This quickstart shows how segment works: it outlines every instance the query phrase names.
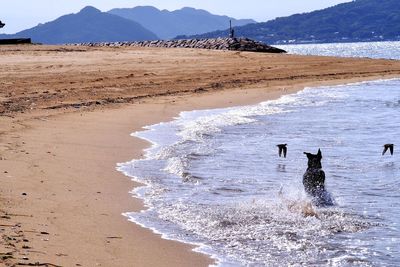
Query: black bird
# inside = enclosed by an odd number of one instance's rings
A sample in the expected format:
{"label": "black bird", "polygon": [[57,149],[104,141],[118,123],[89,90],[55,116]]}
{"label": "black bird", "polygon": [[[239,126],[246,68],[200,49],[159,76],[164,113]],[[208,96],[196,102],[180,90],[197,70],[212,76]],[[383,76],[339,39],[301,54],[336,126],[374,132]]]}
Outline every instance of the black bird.
{"label": "black bird", "polygon": [[1,20],[0,23],[0,28],[3,28],[5,25]]}
{"label": "black bird", "polygon": [[388,149],[390,150],[390,154],[393,155],[394,148],[394,144],[385,144],[384,147],[384,151],[383,149],[382,155],[384,155]]}
{"label": "black bird", "polygon": [[277,146],[279,149],[279,157],[283,156],[282,155],[282,151],[283,153],[283,155],[286,159],[287,149],[287,144],[278,144]]}

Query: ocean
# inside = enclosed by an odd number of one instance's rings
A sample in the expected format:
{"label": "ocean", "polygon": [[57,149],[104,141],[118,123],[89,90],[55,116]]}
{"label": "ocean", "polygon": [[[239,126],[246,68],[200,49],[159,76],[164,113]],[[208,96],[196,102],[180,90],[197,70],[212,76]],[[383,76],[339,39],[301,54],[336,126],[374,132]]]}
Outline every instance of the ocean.
{"label": "ocean", "polygon": [[[388,153],[382,155],[383,145],[389,143],[398,144],[400,119],[400,78],[327,87],[307,88],[297,93],[255,105],[209,110],[182,111],[173,121],[147,126],[144,130],[131,135],[150,141],[151,145],[143,159],[118,164],[118,169],[145,186],[133,190],[132,194],[141,197],[148,209],[141,212],[123,214],[132,221],[161,234],[166,238],[198,245],[198,250],[215,258],[218,266],[400,266],[400,157],[395,148],[393,157]],[[378,43],[300,45],[280,46],[291,53],[304,54],[400,59],[400,42]],[[303,152],[317,153],[319,148],[322,152],[322,165],[326,175],[326,186],[336,203],[334,207],[313,208],[318,215],[305,217],[301,211],[309,201],[302,184],[302,177],[307,167],[307,159]],[[279,158],[276,144],[288,143],[288,158]]]}

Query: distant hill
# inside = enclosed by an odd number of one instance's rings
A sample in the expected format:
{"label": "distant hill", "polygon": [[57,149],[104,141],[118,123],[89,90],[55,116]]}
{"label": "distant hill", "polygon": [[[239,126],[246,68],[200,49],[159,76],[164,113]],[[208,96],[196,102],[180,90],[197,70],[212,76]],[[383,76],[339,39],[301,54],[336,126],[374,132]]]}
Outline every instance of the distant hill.
{"label": "distant hill", "polygon": [[103,12],[93,7],[86,7],[78,13],[66,15],[55,20],[17,33],[12,35],[0,35],[0,38],[9,38],[30,37],[35,42],[50,44],[61,44],[67,43],[90,42],[115,41],[133,41],[150,40],[159,39],[156,35],[142,26],[138,23],[118,16]]}
{"label": "distant hill", "polygon": [[[235,28],[236,35],[250,38],[269,43],[293,43],[316,42],[339,42],[364,41],[400,40],[400,0],[355,0],[355,1],[338,5],[325,9],[308,13],[292,15],[293,16],[279,18],[267,22],[252,24]],[[214,38],[228,35],[228,30],[212,32],[200,35],[190,36],[190,38]]]}
{"label": "distant hill", "polygon": [[112,9],[108,13],[116,15],[138,22],[146,28],[147,28],[163,39],[170,39],[175,37],[178,35],[190,35],[204,33],[212,31],[225,29],[229,27],[229,20],[232,20],[232,24],[236,26],[240,26],[255,22],[254,20],[248,19],[241,19],[239,20],[225,16],[214,15],[204,10],[197,9],[186,7],[179,10],[172,11],[164,10],[160,10],[154,7],[148,6],[138,6],[140,7]]}

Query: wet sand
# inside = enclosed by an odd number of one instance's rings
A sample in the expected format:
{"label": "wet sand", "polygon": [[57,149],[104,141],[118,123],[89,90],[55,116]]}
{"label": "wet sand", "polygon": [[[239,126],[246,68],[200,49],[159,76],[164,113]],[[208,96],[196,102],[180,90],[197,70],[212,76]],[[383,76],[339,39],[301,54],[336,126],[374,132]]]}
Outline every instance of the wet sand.
{"label": "wet sand", "polygon": [[349,82],[385,78],[400,77],[400,61],[353,59],[213,51],[185,49],[100,48],[43,46],[5,46],[0,48],[0,178],[2,182],[0,189],[0,230],[2,237],[0,244],[0,261],[7,265],[18,263],[49,263],[61,266],[203,266],[214,263],[208,256],[190,251],[194,247],[165,239],[128,221],[121,213],[129,211],[138,211],[144,208],[142,202],[127,192],[139,185],[115,170],[116,164],[140,157],[148,143],[128,135],[146,125],[169,120],[183,110],[224,107],[256,103],[299,90],[307,86],[338,84]]}

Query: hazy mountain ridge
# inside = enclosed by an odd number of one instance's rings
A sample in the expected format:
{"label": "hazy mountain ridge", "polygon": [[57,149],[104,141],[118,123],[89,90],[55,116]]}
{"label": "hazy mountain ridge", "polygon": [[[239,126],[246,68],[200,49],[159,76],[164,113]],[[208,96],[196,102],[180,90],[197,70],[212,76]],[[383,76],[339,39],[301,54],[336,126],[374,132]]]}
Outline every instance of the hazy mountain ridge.
{"label": "hazy mountain ridge", "polygon": [[132,8],[118,8],[110,10],[109,13],[133,20],[139,23],[157,35],[162,39],[170,39],[175,37],[178,35],[189,35],[225,29],[229,26],[229,20],[232,20],[232,24],[236,26],[240,26],[255,22],[254,20],[248,19],[240,19],[238,20],[227,16],[215,15],[208,12],[208,11],[186,7],[175,11],[161,10],[151,6],[140,6]]}
{"label": "hazy mountain ridge", "polygon": [[[268,43],[293,43],[316,42],[334,42],[367,41],[400,40],[400,1],[396,0],[355,0],[355,1],[308,13],[297,14],[287,17],[278,18],[267,22],[251,24],[240,27],[235,27],[236,36],[242,36],[254,39]],[[186,36],[181,38],[210,38],[223,37],[228,35],[228,30],[221,30],[199,35]]]}
{"label": "hazy mountain ridge", "polygon": [[78,13],[65,15],[54,20],[14,34],[6,34],[0,35],[0,38],[17,38],[30,37],[35,42],[50,44],[79,43],[84,42],[119,41],[130,41],[153,40],[158,38],[155,34],[138,23],[118,16],[103,12],[93,7],[88,6],[84,8]]}

